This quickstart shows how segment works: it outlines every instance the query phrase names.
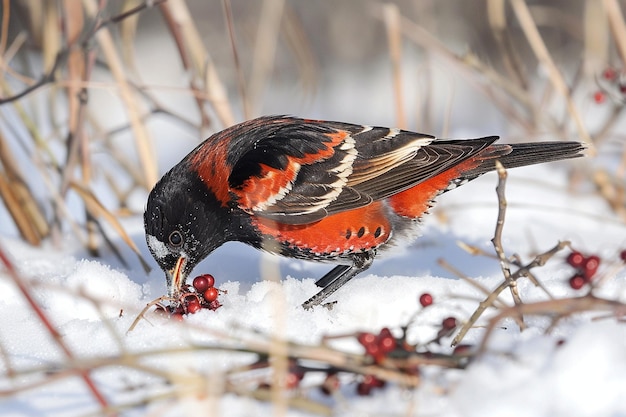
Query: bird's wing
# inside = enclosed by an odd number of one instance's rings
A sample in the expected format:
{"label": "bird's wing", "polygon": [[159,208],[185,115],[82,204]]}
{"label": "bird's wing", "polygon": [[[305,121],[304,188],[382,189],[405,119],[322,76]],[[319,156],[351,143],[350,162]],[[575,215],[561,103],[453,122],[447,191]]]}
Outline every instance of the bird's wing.
{"label": "bird's wing", "polygon": [[284,117],[272,117],[261,121],[230,142],[229,160],[232,167],[229,186],[240,208],[252,214],[288,224],[303,224],[319,220],[333,213],[354,209],[405,190],[472,156],[493,142],[497,138],[463,141],[435,141],[433,136],[389,128],[362,126],[336,122],[313,121]]}

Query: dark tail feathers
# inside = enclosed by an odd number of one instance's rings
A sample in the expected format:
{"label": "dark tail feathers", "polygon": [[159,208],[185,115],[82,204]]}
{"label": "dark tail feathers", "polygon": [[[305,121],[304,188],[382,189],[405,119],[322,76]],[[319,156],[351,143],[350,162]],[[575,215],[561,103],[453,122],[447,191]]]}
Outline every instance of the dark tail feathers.
{"label": "dark tail feathers", "polygon": [[479,155],[482,160],[480,165],[465,174],[469,180],[486,173],[495,169],[495,159],[499,160],[506,169],[530,165],[580,157],[584,156],[583,151],[587,148],[584,144],[577,142],[537,142],[533,143],[527,143],[500,145],[492,145]]}

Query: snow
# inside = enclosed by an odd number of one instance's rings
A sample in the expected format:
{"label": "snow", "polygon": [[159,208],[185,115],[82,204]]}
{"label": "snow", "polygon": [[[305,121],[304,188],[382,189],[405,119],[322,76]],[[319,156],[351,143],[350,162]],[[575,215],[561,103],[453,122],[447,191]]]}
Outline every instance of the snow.
{"label": "snow", "polygon": [[[453,394],[452,402],[466,416],[503,415],[505,410],[515,410],[515,415],[524,416],[601,416],[624,415],[626,408],[623,399],[626,392],[624,381],[625,362],[624,353],[626,337],[624,326],[613,323],[591,324],[587,323],[574,330],[564,345],[557,348],[553,342],[543,337],[535,337],[520,346],[511,358],[501,359],[494,362],[482,361],[469,369]],[[460,408],[465,404],[474,404],[474,406]]]}
{"label": "snow", "polygon": [[[3,237],[0,241],[31,286],[31,291],[79,361],[114,359],[123,354],[140,354],[138,361],[144,368],[114,364],[95,368],[91,375],[112,405],[132,405],[122,415],[186,415],[202,407],[213,409],[215,415],[243,416],[272,414],[274,404],[229,394],[220,394],[223,372],[256,359],[255,355],[192,348],[218,343],[238,347],[242,340],[264,340],[269,334],[307,345],[318,345],[322,337],[360,331],[377,332],[386,325],[396,334],[419,309],[417,299],[426,290],[434,296],[434,305],[418,312],[407,333],[410,343],[432,340],[442,319],[452,315],[462,320],[468,318],[484,294],[439,266],[436,260],[443,258],[487,288],[495,288],[502,280],[497,260],[467,255],[455,244],[459,239],[489,252],[497,210],[495,175],[491,174],[440,197],[441,202],[424,224],[423,236],[416,242],[375,263],[371,270],[348,284],[331,298],[338,301],[332,310],[320,308],[305,312],[299,305],[317,291],[314,282],[329,266],[274,258],[238,244],[227,244],[198,266],[193,275],[208,272],[215,274],[223,306],[216,311],[203,310],[180,323],[151,316],[126,333],[145,303],[165,293],[164,274],[156,267],[146,276],[138,263],[124,269],[110,254],[94,259],[67,241],[62,251],[48,246],[33,249],[14,238]],[[341,401],[320,395],[315,387],[322,377],[309,373],[302,382],[308,397],[330,407],[337,415],[544,416],[613,416],[626,414],[626,328],[613,319],[593,320],[590,313],[569,317],[547,335],[548,320],[543,317],[527,316],[528,329],[521,332],[511,320],[505,320],[489,340],[488,351],[464,371],[424,366],[421,385],[412,391],[391,384],[368,397],[357,397],[352,377],[342,376]],[[624,246],[624,227],[610,220],[612,215],[597,197],[565,192],[566,177],[562,167],[541,167],[510,170],[507,191],[509,206],[503,239],[505,250],[531,260],[531,251],[546,251],[560,239],[572,239],[575,248],[602,256],[604,272],[615,266],[615,272],[597,294],[623,302],[626,298],[626,275],[616,262],[620,248]],[[45,370],[63,369],[68,362],[4,273],[0,273],[0,341],[4,351],[0,389],[9,390],[47,379]],[[3,399],[3,415],[73,416],[98,411],[97,405],[78,377],[63,377]],[[535,272],[556,298],[574,295],[566,283],[573,270],[565,264],[563,253]],[[141,401],[161,395],[171,395],[170,387],[158,376],[161,372],[183,378],[183,391],[176,401]],[[141,215],[125,220],[125,225],[145,256],[150,256],[143,236]],[[520,291],[525,302],[545,299],[544,293],[526,280],[520,280]],[[332,341],[331,346],[350,352],[361,352],[353,337]],[[486,329],[471,329],[464,342],[479,344]],[[449,337],[434,350],[450,352]],[[207,376],[207,386],[193,385],[201,375]],[[294,408],[286,416],[311,415]],[[7,375],[8,370],[26,372],[14,378]],[[447,223],[440,223],[436,218],[446,215]],[[251,376],[243,377],[243,385],[250,383]],[[276,271],[285,278],[276,282]],[[259,280],[264,273],[273,279]]]}

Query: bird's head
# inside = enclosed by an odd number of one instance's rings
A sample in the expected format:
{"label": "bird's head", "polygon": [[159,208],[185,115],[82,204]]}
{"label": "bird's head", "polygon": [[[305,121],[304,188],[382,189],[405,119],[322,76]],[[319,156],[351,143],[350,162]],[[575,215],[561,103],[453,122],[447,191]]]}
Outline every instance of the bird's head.
{"label": "bird's head", "polygon": [[227,241],[228,226],[224,208],[219,205],[216,200],[194,171],[189,169],[186,164],[181,163],[165,174],[150,193],[144,215],[144,224],[147,244],[151,253],[165,274],[169,295],[177,299],[188,276],[196,265],[218,247]]}

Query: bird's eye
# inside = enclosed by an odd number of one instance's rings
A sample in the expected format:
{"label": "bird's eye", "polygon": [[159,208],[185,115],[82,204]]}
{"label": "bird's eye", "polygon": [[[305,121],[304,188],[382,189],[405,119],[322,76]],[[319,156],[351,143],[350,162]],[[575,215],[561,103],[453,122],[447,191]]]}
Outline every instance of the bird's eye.
{"label": "bird's eye", "polygon": [[173,231],[169,236],[169,242],[173,247],[177,247],[181,246],[183,242],[183,238],[180,232],[178,231]]}

